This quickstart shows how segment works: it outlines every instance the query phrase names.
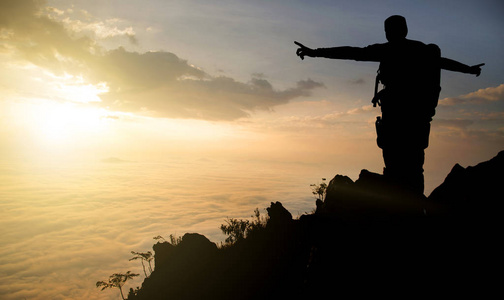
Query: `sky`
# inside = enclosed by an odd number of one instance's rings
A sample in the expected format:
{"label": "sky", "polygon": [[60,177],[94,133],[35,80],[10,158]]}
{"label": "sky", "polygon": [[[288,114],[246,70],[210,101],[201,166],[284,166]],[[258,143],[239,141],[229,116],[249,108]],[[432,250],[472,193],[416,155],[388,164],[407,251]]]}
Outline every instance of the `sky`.
{"label": "sky", "polygon": [[[470,65],[486,62],[481,77],[443,71],[441,99],[431,138],[430,158],[442,156],[457,149],[458,154],[438,171],[444,173],[455,162],[466,164],[488,159],[502,148],[502,74],[504,63],[501,53],[504,47],[502,14],[504,7],[499,1],[363,1],[349,3],[343,1],[149,1],[142,4],[137,1],[2,1],[0,61],[2,65],[0,81],[2,113],[1,156],[5,159],[35,160],[40,159],[93,159],[116,156],[128,159],[161,158],[168,153],[184,155],[218,155],[250,157],[261,159],[338,163],[358,163],[341,168],[355,175],[362,167],[380,171],[380,150],[375,147],[373,121],[380,111],[370,106],[377,64],[373,63],[322,59],[299,60],[295,55],[294,39],[314,48],[344,45],[361,46],[384,42],[383,20],[393,14],[401,14],[408,19],[409,38],[439,45],[443,55]],[[435,168],[427,156],[426,168]]]}
{"label": "sky", "polygon": [[[73,252],[88,258],[106,250],[125,248],[152,243],[140,237],[159,231],[164,221],[181,232],[184,227],[210,234],[226,213],[246,215],[256,207],[265,207],[275,199],[283,198],[295,214],[310,208],[298,202],[291,192],[304,189],[319,178],[344,174],[356,180],[361,169],[381,173],[383,166],[381,151],[376,145],[374,122],[380,111],[371,106],[377,63],[312,58],[298,59],[293,41],[298,41],[310,47],[363,46],[386,42],[382,21],[393,14],[403,15],[408,21],[408,38],[438,45],[444,56],[469,65],[485,63],[481,76],[442,71],[442,89],[424,165],[427,194],[440,184],[456,162],[465,167],[493,158],[504,146],[504,4],[500,1],[365,1],[159,0],[0,0],[0,166],[2,182],[0,193],[5,239],[0,252],[6,257],[32,243],[44,241],[44,246],[59,253],[63,246],[83,248]],[[123,226],[118,214],[137,214],[139,229],[128,237],[120,235],[107,249],[96,248],[117,232],[116,226]],[[108,218],[96,218],[96,207],[116,208],[136,196],[155,207],[144,211],[130,207],[107,213]],[[170,196],[180,203],[191,203],[150,224],[146,221],[168,205],[160,199]],[[0,263],[12,286],[28,286],[30,282],[14,271],[18,266],[4,264]],[[20,296],[36,299],[37,291],[24,295],[18,290],[0,288],[0,295],[12,300]],[[87,276],[105,275],[109,270],[96,271],[104,259],[78,273]],[[71,224],[73,218],[86,226],[53,233],[60,225]],[[208,197],[198,197],[197,189],[187,186],[189,177],[198,182]],[[79,298],[78,293],[61,292],[58,296],[42,294],[53,299]],[[105,160],[119,162],[135,162],[135,167],[125,164],[94,167]],[[38,217],[37,211],[57,207],[63,211]],[[232,200],[232,208],[210,202],[218,198]],[[24,257],[45,253],[43,249],[31,249]],[[60,239],[75,242],[56,245],[49,243]],[[83,293],[86,299],[97,299],[102,295]],[[102,221],[109,232],[103,232],[95,222]],[[163,176],[181,185],[166,185]],[[85,289],[86,284],[74,284],[77,291]],[[74,238],[78,233],[89,238],[81,241]],[[48,276],[55,282],[63,275]],[[14,258],[27,262],[20,253]]]}

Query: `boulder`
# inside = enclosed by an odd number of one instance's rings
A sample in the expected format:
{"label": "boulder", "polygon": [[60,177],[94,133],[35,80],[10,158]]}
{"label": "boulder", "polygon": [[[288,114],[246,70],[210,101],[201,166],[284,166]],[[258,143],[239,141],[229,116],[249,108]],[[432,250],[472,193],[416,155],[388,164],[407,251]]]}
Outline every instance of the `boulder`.
{"label": "boulder", "polygon": [[317,209],[316,213],[329,215],[337,217],[343,220],[365,220],[374,221],[382,219],[387,220],[393,217],[420,217],[426,215],[427,211],[434,209],[432,204],[426,201],[426,198],[413,192],[406,188],[389,180],[385,176],[363,169],[358,178],[354,183],[348,176],[337,175],[331,180],[327,188],[326,197],[323,204],[319,203]]}
{"label": "boulder", "polygon": [[159,242],[153,245],[154,254],[154,258],[155,270],[162,270],[167,263],[171,258],[173,254],[175,246],[167,242]]}
{"label": "boulder", "polygon": [[432,191],[429,197],[430,201],[448,205],[458,211],[467,211],[473,214],[477,212],[486,214],[502,207],[502,192],[501,185],[504,181],[504,151],[500,151],[498,155],[488,161],[483,162],[476,165],[465,168],[457,164],[452,169],[442,184]]}
{"label": "boulder", "polygon": [[200,253],[203,252],[212,252],[218,249],[217,248],[216,244],[212,242],[207,238],[203,235],[196,233],[186,233],[182,238],[181,242],[178,245],[181,251],[196,251]]}
{"label": "boulder", "polygon": [[292,214],[286,209],[283,206],[280,202],[276,202],[276,203],[271,202],[270,206],[267,210],[269,218],[267,225],[269,227],[277,227],[284,226],[291,223],[292,221]]}

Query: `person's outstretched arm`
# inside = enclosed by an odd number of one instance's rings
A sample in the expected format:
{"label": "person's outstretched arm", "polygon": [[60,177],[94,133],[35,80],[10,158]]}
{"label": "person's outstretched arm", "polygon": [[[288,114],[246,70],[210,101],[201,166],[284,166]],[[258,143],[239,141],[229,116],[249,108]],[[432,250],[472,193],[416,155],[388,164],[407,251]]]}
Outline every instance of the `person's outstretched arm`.
{"label": "person's outstretched arm", "polygon": [[378,58],[373,57],[373,51],[370,51],[372,46],[369,46],[365,48],[345,46],[339,47],[310,49],[312,48],[307,47],[300,43],[295,41],[294,43],[299,47],[295,53],[303,60],[305,56],[312,57],[321,57],[335,59],[342,59],[364,61],[379,61]]}
{"label": "person's outstretched arm", "polygon": [[479,76],[481,72],[481,66],[485,65],[484,63],[472,66],[469,66],[454,60],[442,57],[441,60],[441,68],[446,70],[465,73],[469,74],[473,74],[477,76]]}

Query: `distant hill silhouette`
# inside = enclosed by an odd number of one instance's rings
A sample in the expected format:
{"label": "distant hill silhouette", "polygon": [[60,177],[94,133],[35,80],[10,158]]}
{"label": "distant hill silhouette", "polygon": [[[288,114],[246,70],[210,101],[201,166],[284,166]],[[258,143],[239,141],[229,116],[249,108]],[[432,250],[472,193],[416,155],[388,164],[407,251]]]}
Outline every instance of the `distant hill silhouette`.
{"label": "distant hill silhouette", "polygon": [[268,208],[269,219],[266,226],[231,246],[219,248],[202,235],[188,232],[176,246],[166,242],[154,244],[155,270],[138,291],[130,293],[128,300],[179,299],[304,299],[350,297],[354,298],[384,296],[406,299],[416,296],[487,298],[495,293],[500,285],[499,277],[492,270],[503,252],[499,242],[502,223],[501,211],[504,158],[504,151],[489,161],[467,168],[456,165],[443,184],[436,188],[428,198],[418,196],[376,174],[363,170],[355,182],[345,176],[337,175],[330,182],[325,200],[317,202],[317,212],[295,219],[278,201]]}

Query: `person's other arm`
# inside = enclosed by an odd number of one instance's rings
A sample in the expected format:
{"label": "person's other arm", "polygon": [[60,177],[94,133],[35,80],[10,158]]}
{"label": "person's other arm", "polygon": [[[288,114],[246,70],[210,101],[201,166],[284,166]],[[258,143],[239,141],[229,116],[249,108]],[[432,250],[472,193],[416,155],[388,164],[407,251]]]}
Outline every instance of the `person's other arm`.
{"label": "person's other arm", "polygon": [[442,57],[441,60],[441,68],[446,70],[464,73],[471,74],[478,76],[479,76],[481,72],[481,68],[484,64],[484,63],[472,66],[469,66],[454,60]]}

